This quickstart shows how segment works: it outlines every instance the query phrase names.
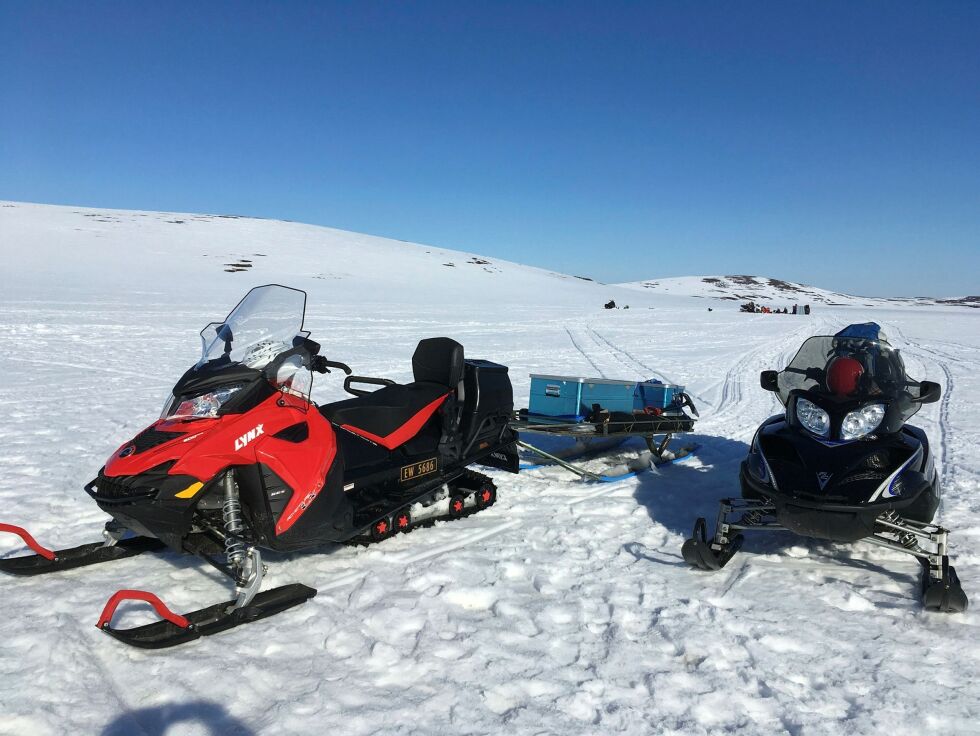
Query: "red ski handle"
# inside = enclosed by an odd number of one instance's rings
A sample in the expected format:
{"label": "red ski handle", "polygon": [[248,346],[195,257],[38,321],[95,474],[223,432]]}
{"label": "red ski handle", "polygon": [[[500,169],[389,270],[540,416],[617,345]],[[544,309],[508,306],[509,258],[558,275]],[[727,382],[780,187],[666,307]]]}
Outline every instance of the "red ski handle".
{"label": "red ski handle", "polygon": [[49,560],[54,560],[56,556],[55,552],[44,547],[37,542],[31,534],[21,527],[8,524],[0,523],[0,532],[10,533],[18,536],[23,540],[25,544],[37,554]]}
{"label": "red ski handle", "polygon": [[107,628],[119,604],[128,600],[139,600],[149,603],[162,618],[182,628],[187,628],[191,625],[188,619],[171,611],[155,594],[145,591],[127,589],[118,591],[109,599],[96,626],[100,629]]}

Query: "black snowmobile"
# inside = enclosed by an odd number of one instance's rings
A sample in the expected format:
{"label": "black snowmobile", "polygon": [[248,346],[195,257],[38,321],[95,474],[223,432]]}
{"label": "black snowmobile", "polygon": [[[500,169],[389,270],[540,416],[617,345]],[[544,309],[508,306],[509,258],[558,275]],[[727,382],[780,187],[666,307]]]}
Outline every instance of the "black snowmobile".
{"label": "black snowmobile", "polygon": [[[517,473],[516,433],[508,426],[514,406],[507,368],[487,361],[465,359],[462,345],[444,336],[420,341],[412,359],[414,381],[400,386],[389,380],[352,376],[348,365],[326,359],[303,328],[306,293],[271,284],[253,289],[224,320],[202,330],[203,356],[176,384],[160,419],[118,448],[85,490],[112,519],[103,532],[106,541],[58,551],[45,549],[22,528],[0,523],[0,531],[19,535],[37,554],[0,560],[0,571],[20,575],[34,575],[106,562],[165,547],[198,555],[235,581],[237,599],[182,615],[174,614],[152,592],[127,590],[116,593],[105,607],[98,627],[128,644],[150,648],[170,646],[271,615],[309,599],[317,591],[298,583],[260,592],[264,569],[260,549],[284,552],[314,548],[331,542],[376,541],[438,519],[454,519],[482,510],[497,500],[493,480],[468,468],[475,462]],[[118,603],[131,598],[151,603],[164,620],[128,630],[112,629],[111,620]],[[348,373],[343,387],[355,397],[317,407],[310,399],[313,372],[328,373],[332,367]]]}
{"label": "black snowmobile", "polygon": [[834,336],[809,337],[785,370],[762,372],[761,387],[777,394],[786,412],[767,419],[757,431],[740,472],[741,499],[722,499],[714,536],[708,540],[705,518],[698,519],[682,550],[685,561],[703,570],[719,570],[741,549],[744,531],[783,529],[805,536],[842,542],[863,540],[917,557],[924,567],[921,599],[926,609],[960,613],[969,604],[947,554],[947,530],[932,523],[940,501],[939,479],[926,435],[921,429],[905,424],[923,404],[938,401],[941,387],[934,382],[909,380],[898,351],[890,346],[875,323],[849,326]]}

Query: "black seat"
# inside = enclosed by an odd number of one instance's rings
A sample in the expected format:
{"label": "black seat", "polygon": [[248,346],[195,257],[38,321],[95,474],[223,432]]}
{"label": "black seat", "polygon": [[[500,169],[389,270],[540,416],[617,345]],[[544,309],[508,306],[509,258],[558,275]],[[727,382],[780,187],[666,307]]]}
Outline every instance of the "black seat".
{"label": "black seat", "polygon": [[440,337],[420,340],[412,359],[414,379],[416,383],[438,383],[450,389],[455,389],[463,378],[464,366],[464,355],[463,346],[450,338]]}
{"label": "black seat", "polygon": [[320,406],[321,413],[332,423],[389,449],[394,449],[414,437],[438,410],[450,393],[456,389],[463,375],[463,347],[449,338],[431,338],[420,341],[412,358],[415,381],[405,385],[386,386],[367,395]]}

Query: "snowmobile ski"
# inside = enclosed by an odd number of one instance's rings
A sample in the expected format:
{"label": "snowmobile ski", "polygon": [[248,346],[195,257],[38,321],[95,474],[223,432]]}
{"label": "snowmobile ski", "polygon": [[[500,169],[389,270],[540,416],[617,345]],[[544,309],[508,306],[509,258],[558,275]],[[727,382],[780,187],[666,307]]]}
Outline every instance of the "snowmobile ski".
{"label": "snowmobile ski", "polygon": [[[173,613],[155,594],[137,590],[120,590],[109,599],[96,626],[105,633],[124,643],[138,648],[151,649],[168,648],[275,615],[307,601],[316,595],[316,590],[298,583],[294,583],[257,593],[249,604],[237,608],[235,599],[183,614]],[[127,629],[111,628],[111,621],[119,604],[131,600],[139,600],[150,603],[161,617],[160,621]]]}
{"label": "snowmobile ski", "polygon": [[33,576],[73,569],[128,558],[147,552],[159,551],[167,547],[157,539],[146,537],[134,537],[115,541],[108,537],[106,542],[89,543],[72,548],[53,550],[43,547],[23,528],[7,524],[0,524],[0,531],[14,534],[21,537],[27,545],[37,554],[14,557],[0,560],[0,572],[20,576]]}
{"label": "snowmobile ski", "polygon": [[930,565],[924,562],[923,567],[923,581],[922,602],[925,609],[938,612],[962,612],[968,609],[968,600],[961,586],[955,570],[949,563],[948,556],[942,555],[938,578],[930,573]]}
{"label": "snowmobile ski", "polygon": [[686,540],[682,548],[682,556],[687,563],[704,571],[716,571],[725,566],[742,546],[743,537],[740,533],[730,540],[726,540],[713,548],[707,539],[705,518],[699,518],[695,524],[691,539]]}

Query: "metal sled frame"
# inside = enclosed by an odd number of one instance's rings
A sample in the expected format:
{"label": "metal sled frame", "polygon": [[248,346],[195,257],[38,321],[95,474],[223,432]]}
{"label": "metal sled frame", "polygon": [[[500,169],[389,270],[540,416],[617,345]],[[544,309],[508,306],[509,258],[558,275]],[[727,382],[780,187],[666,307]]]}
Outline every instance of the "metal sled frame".
{"label": "metal sled frame", "polygon": [[[653,464],[658,465],[682,459],[697,450],[696,444],[685,448],[669,458],[664,457],[674,434],[689,431],[693,428],[694,420],[689,417],[662,417],[638,418],[628,422],[586,422],[568,423],[532,422],[522,413],[510,423],[510,427],[522,434],[539,434],[584,439],[642,437],[646,442]],[[523,439],[518,439],[517,445],[532,454],[569,471],[588,481],[611,482],[633,476],[642,471],[637,470],[614,476],[605,475],[587,470],[568,459],[551,454]]]}

